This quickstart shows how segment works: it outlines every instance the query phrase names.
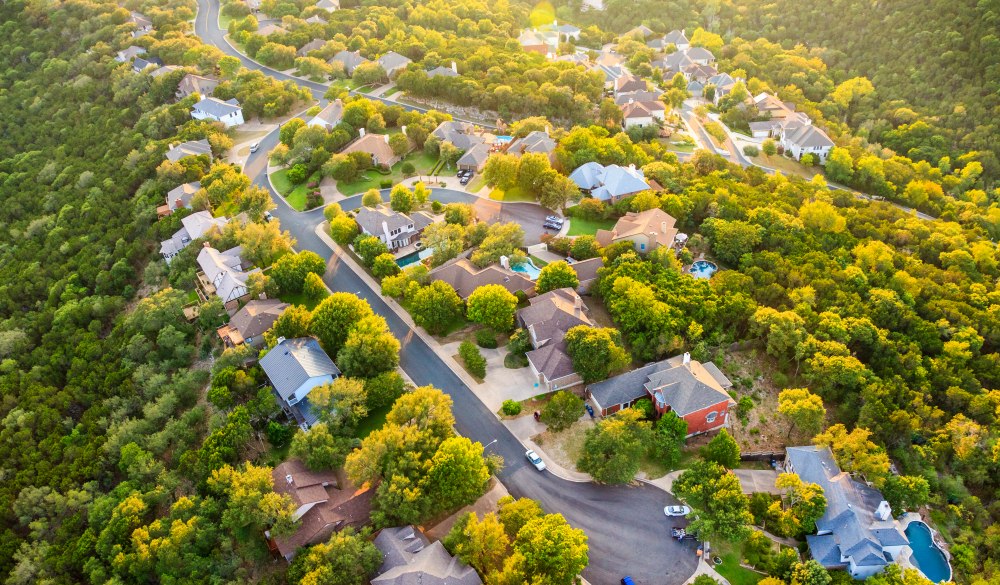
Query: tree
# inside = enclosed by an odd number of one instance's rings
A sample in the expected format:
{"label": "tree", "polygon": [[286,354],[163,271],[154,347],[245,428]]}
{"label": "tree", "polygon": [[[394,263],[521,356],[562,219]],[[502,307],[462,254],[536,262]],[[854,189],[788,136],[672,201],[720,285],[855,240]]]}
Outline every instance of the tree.
{"label": "tree", "polygon": [[832,579],[829,573],[819,562],[814,559],[810,559],[804,563],[798,563],[793,569],[791,581],[791,585],[830,585]]}
{"label": "tree", "polygon": [[826,412],[820,397],[812,393],[806,388],[797,388],[780,391],[778,399],[778,411],[782,416],[786,417],[791,424],[788,435],[790,437],[792,430],[796,428],[809,435],[815,435],[821,428]]}
{"label": "tree", "polygon": [[447,168],[452,168],[464,152],[450,142],[442,142],[439,149],[440,155],[440,159]]}
{"label": "tree", "polygon": [[754,520],[749,508],[749,499],[744,495],[738,478],[716,463],[705,461],[699,461],[683,472],[673,484],[673,490],[676,495],[693,508],[696,519],[690,524],[690,529],[703,537],[709,535],[729,540],[736,540],[744,538],[750,533],[749,526]]}
{"label": "tree", "polygon": [[274,323],[271,329],[266,335],[269,345],[276,343],[277,338],[282,337],[289,339],[307,336],[310,332],[310,323],[312,316],[310,311],[305,307],[301,305],[291,305],[285,309]]}
{"label": "tree", "polygon": [[540,153],[523,153],[519,159],[518,166],[517,186],[528,193],[533,193],[540,185],[541,180],[551,168],[551,164],[547,155]]}
{"label": "tree", "polygon": [[291,531],[295,508],[290,498],[274,492],[270,468],[256,466],[248,462],[240,471],[228,465],[213,471],[207,482],[209,490],[225,501],[225,511],[222,516],[222,525],[236,534],[242,539],[269,528],[277,534],[287,534]]}
{"label": "tree", "polygon": [[[485,237],[478,243],[479,247],[471,256],[470,260],[478,267],[482,268],[499,261],[501,257],[505,256],[511,259],[519,257],[523,258],[523,254],[520,250],[524,242],[524,230],[518,223],[512,223],[492,224],[487,228]],[[473,237],[473,230],[471,229],[467,232],[471,245],[478,244]]]}
{"label": "tree", "polygon": [[854,171],[854,162],[849,150],[839,147],[833,147],[825,164],[825,171],[830,180],[841,183],[847,183],[851,181]]}
{"label": "tree", "polygon": [[704,454],[705,459],[718,464],[728,469],[734,469],[739,465],[740,459],[740,446],[724,427],[709,443],[706,447]]}
{"label": "tree", "polygon": [[460,319],[463,315],[463,303],[461,298],[449,284],[443,281],[437,280],[428,285],[419,289],[410,302],[410,310],[416,323],[432,334],[440,334],[446,331],[450,325]]}
{"label": "tree", "polygon": [[582,454],[576,465],[580,470],[590,474],[596,482],[612,484],[623,484],[632,481],[639,467],[639,462],[647,447],[647,443],[650,433],[650,422],[642,420],[642,413],[635,409],[626,409],[600,421],[596,426],[586,430]]}
{"label": "tree", "polygon": [[542,409],[541,419],[553,432],[559,432],[568,428],[584,414],[584,403],[582,399],[572,392],[562,390],[555,393]]}
{"label": "tree", "polygon": [[875,91],[874,87],[870,81],[864,77],[856,77],[844,81],[837,86],[831,94],[832,101],[838,105],[844,112],[842,121],[847,121],[855,103],[859,100],[871,94]]}
{"label": "tree", "polygon": [[568,354],[572,360],[574,369],[583,379],[586,384],[605,379],[612,373],[622,369],[630,363],[631,359],[628,353],[621,345],[620,333],[616,329],[610,328],[596,328],[583,325],[579,325],[570,329],[565,336]]}
{"label": "tree", "polygon": [[846,227],[846,219],[840,215],[836,207],[831,204],[821,200],[805,202],[799,210],[799,216],[803,223],[806,227],[815,230],[836,233],[842,232]]}
{"label": "tree", "polygon": [[574,289],[580,284],[576,272],[565,262],[559,261],[550,263],[543,267],[536,282],[536,292],[539,294],[562,288],[570,288]]}
{"label": "tree", "polygon": [[389,136],[389,145],[394,154],[400,157],[410,151],[411,145],[409,140],[405,134],[399,133],[394,133]]}
{"label": "tree", "polygon": [[413,192],[401,183],[394,186],[390,193],[390,205],[393,210],[401,213],[408,214],[413,210],[414,204],[414,199]]}
{"label": "tree", "polygon": [[671,410],[654,423],[652,437],[650,443],[650,455],[659,459],[668,467],[674,467],[680,459],[681,449],[686,440],[688,425],[686,421]]}
{"label": "tree", "polygon": [[[824,515],[827,502],[822,487],[814,483],[804,483],[795,473],[783,473],[778,476],[775,485],[785,491],[785,496],[789,503],[789,510],[781,515],[782,524],[786,535],[812,534],[816,528],[815,522]],[[776,512],[780,512],[780,503],[776,502],[773,506],[778,506]]]}
{"label": "tree", "polygon": [[303,293],[307,298],[318,302],[324,299],[329,293],[328,289],[320,276],[315,273],[309,272],[306,276],[303,286]]}
{"label": "tree", "polygon": [[327,353],[336,356],[344,344],[349,332],[355,324],[365,318],[374,314],[366,301],[352,294],[339,292],[332,294],[321,302],[312,313],[309,329],[311,333],[317,337]]}
{"label": "tree", "polygon": [[401,272],[394,256],[390,253],[382,253],[375,257],[372,263],[371,270],[376,279],[380,281],[387,277],[396,275]]}
{"label": "tree", "polygon": [[382,554],[370,539],[367,529],[357,534],[351,526],[333,534],[328,541],[308,548],[306,552],[297,556],[288,571],[290,582],[313,585],[365,585],[375,573],[383,561]]}
{"label": "tree", "polygon": [[530,521],[543,516],[544,512],[537,501],[527,498],[515,499],[508,495],[498,500],[498,512],[500,520],[509,538],[513,540],[524,526]]}
{"label": "tree", "polygon": [[927,503],[930,493],[930,489],[928,481],[922,477],[906,475],[890,475],[885,481],[881,489],[884,496],[891,506],[894,515],[899,515],[906,511],[913,511]]}
{"label": "tree", "polygon": [[839,466],[845,471],[864,475],[866,479],[880,488],[889,474],[890,465],[888,457],[883,449],[870,440],[871,433],[868,429],[857,427],[848,433],[844,424],[837,424],[830,427],[824,432],[814,437],[813,444],[830,447]]}
{"label": "tree", "polygon": [[468,226],[472,224],[476,217],[475,210],[471,205],[464,203],[449,203],[444,206],[443,210],[445,221],[448,224],[463,226]]}
{"label": "tree", "polygon": [[546,173],[539,187],[539,202],[545,207],[554,211],[558,211],[563,210],[568,202],[575,199],[579,199],[580,195],[579,187],[571,180],[567,177],[553,170]]}
{"label": "tree", "polygon": [[761,150],[768,156],[774,156],[777,152],[777,146],[776,142],[772,139],[769,138],[764,140],[761,146]]}
{"label": "tree", "polygon": [[381,255],[390,253],[389,249],[381,239],[372,235],[360,234],[353,243],[354,251],[360,258],[365,265],[370,267],[373,266],[375,259]]}
{"label": "tree", "polygon": [[294,135],[302,128],[306,126],[306,122],[299,118],[294,118],[282,124],[279,133],[279,139],[281,143],[290,148],[294,145]]}
{"label": "tree", "polygon": [[487,575],[500,571],[511,543],[503,525],[495,513],[488,513],[480,521],[476,513],[469,513],[466,523],[457,522],[453,528],[452,533],[459,529],[459,534],[453,553],[462,560],[474,568],[482,575]]}
{"label": "tree", "polygon": [[570,255],[576,260],[580,261],[600,256],[600,248],[594,236],[588,235],[582,235],[575,238],[572,243]]}
{"label": "tree", "polygon": [[373,188],[365,192],[362,198],[362,206],[373,208],[379,206],[382,202],[382,197],[380,193],[377,189]]}
{"label": "tree", "polygon": [[352,434],[358,422],[368,414],[366,403],[364,381],[344,376],[340,376],[330,383],[315,387],[309,394],[310,403],[321,422],[327,423],[332,431],[338,434],[347,435]]}
{"label": "tree", "polygon": [[498,153],[492,155],[488,158],[483,171],[484,178],[489,185],[505,191],[510,189],[516,184],[517,180],[518,158],[511,154]]}
{"label": "tree", "polygon": [[703,228],[709,235],[711,242],[712,248],[721,261],[734,266],[738,265],[742,256],[751,253],[761,243],[764,229],[758,225],[739,220],[725,220],[712,218],[703,223]]}
{"label": "tree", "polygon": [[345,215],[345,216],[336,217],[330,221],[330,234],[333,240],[339,245],[344,246],[355,240],[359,233],[359,229],[358,225],[354,219]]}
{"label": "tree", "polygon": [[369,379],[365,383],[365,391],[366,405],[369,411],[375,410],[392,405],[406,390],[406,384],[402,377],[398,372],[393,371],[383,373]]}
{"label": "tree", "polygon": [[356,322],[350,330],[341,349],[337,353],[337,362],[344,375],[362,378],[369,378],[394,369],[398,365],[400,345],[398,340],[392,335],[384,318],[378,315],[369,315]]}
{"label": "tree", "polygon": [[272,267],[270,271],[270,277],[278,286],[281,291],[288,293],[302,292],[305,281],[308,274],[322,275],[326,269],[326,262],[317,254],[311,251],[305,250],[294,254],[287,254],[281,257]]}
{"label": "tree", "polygon": [[561,514],[549,514],[529,521],[520,529],[514,542],[515,562],[524,574],[534,579],[542,578],[541,582],[556,585],[571,585],[588,563],[588,554],[587,537],[581,529],[572,528]]}
{"label": "tree", "polygon": [[335,435],[326,423],[317,423],[311,427],[308,432],[298,432],[293,436],[290,449],[292,455],[302,460],[309,469],[316,471],[337,469],[343,466],[347,456],[353,449],[357,440],[349,437]]}
{"label": "tree", "polygon": [[465,437],[452,437],[443,441],[431,459],[425,490],[426,496],[431,499],[430,508],[436,510],[452,510],[474,502],[485,492],[490,476],[483,457],[484,449],[481,443],[474,443]]}
{"label": "tree", "polygon": [[502,286],[497,284],[492,284],[479,287],[470,295],[467,301],[467,315],[469,319],[497,331],[508,331],[513,327],[517,304],[517,298]]}
{"label": "tree", "polygon": [[246,212],[249,218],[253,221],[258,222],[262,219],[265,212],[276,208],[276,205],[271,198],[270,192],[256,185],[251,185],[245,190],[238,193],[237,198],[238,207],[241,211]]}

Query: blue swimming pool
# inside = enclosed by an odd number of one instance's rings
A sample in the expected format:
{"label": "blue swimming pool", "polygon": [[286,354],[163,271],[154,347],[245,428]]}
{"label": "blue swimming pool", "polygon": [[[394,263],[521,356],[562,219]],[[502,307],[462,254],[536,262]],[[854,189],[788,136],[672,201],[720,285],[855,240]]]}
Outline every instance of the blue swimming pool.
{"label": "blue swimming pool", "polygon": [[715,263],[703,260],[699,260],[694,262],[689,270],[690,274],[696,278],[708,279],[716,272],[718,271],[718,267]]}
{"label": "blue swimming pool", "polygon": [[511,267],[512,271],[523,273],[532,281],[537,280],[540,273],[540,269],[534,265],[530,258],[524,262]]}
{"label": "blue swimming pool", "polygon": [[411,265],[431,256],[434,252],[430,249],[422,249],[397,259],[397,265],[401,268]]}
{"label": "blue swimming pool", "polygon": [[507,143],[512,141],[512,136],[496,136],[495,142],[500,144]]}
{"label": "blue swimming pool", "polygon": [[950,580],[952,576],[952,570],[943,551],[933,542],[931,532],[928,526],[920,521],[913,521],[908,524],[905,530],[906,536],[909,540],[912,551],[912,560],[922,574],[933,582],[937,583]]}

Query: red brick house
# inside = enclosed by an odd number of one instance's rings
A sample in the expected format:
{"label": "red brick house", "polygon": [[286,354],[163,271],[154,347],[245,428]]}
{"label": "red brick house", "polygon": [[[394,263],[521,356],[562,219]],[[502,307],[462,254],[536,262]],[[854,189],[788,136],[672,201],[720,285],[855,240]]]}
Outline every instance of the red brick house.
{"label": "red brick house", "polygon": [[633,405],[642,398],[651,398],[657,417],[672,411],[688,422],[688,436],[714,431],[727,426],[729,411],[736,404],[726,391],[733,385],[720,370],[711,362],[703,364],[690,359],[689,353],[645,366],[588,386],[586,390],[587,398],[604,417]]}

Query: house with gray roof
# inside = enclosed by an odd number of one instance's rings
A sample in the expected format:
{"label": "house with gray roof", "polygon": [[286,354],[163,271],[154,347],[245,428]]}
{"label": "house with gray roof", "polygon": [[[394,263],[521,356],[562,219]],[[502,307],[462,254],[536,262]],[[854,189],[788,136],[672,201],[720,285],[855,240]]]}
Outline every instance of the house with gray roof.
{"label": "house with gray roof", "polygon": [[615,80],[614,89],[614,94],[617,95],[624,93],[648,90],[648,85],[646,80],[636,76],[630,75],[624,75]]}
{"label": "house with gray roof", "polygon": [[572,288],[563,288],[548,292],[530,299],[530,305],[517,312],[517,323],[528,332],[533,349],[526,354],[530,366],[541,388],[548,393],[582,383],[582,378],[573,370],[572,360],[566,350],[565,335],[570,329],[577,326],[594,326],[581,297]]}
{"label": "house with gray roof", "polygon": [[248,271],[244,267],[249,265],[242,257],[242,247],[238,246],[224,251],[220,251],[210,246],[206,241],[197,258],[197,262],[201,270],[197,275],[198,279],[198,284],[205,297],[218,296],[227,308],[235,310],[238,306],[239,301],[245,300],[249,292],[248,281],[250,274],[261,272],[258,267]]}
{"label": "house with gray roof", "polygon": [[344,106],[342,100],[338,98],[330,103],[325,107],[314,117],[307,122],[307,126],[314,127],[321,127],[327,130],[331,130],[341,122],[343,115],[343,110]]}
{"label": "house with gray roof", "polygon": [[784,148],[786,152],[791,153],[795,159],[799,159],[806,154],[810,154],[814,156],[819,164],[824,164],[835,144],[824,131],[812,125],[811,120],[808,124],[797,122],[787,122],[781,127],[780,136],[780,143]]}
{"label": "house with gray roof", "polygon": [[703,47],[691,47],[684,51],[686,57],[696,64],[706,66],[714,63],[716,59],[713,53]]}
{"label": "house with gray roof", "polygon": [[182,227],[169,239],[161,242],[160,254],[168,264],[181,250],[185,248],[194,240],[202,237],[214,228],[220,230],[230,221],[226,217],[214,218],[209,211],[200,211],[191,214],[181,219]]}
{"label": "house with gray roof", "polygon": [[597,199],[614,203],[626,197],[651,188],[645,180],[642,172],[633,165],[625,167],[615,164],[605,166],[595,162],[588,162],[574,170],[569,177],[581,190]]}
{"label": "house with gray roof", "polygon": [[246,344],[256,347],[264,347],[264,333],[271,329],[276,321],[289,305],[277,299],[255,299],[249,301],[231,317],[229,323],[217,329],[217,333],[226,347],[235,347]]}
{"label": "house with gray roof", "polygon": [[403,71],[412,61],[411,59],[393,51],[391,51],[378,58],[377,63],[385,70],[386,74],[390,79],[395,77],[399,73]]}
{"label": "house with gray roof", "polygon": [[383,562],[377,572],[377,576],[370,580],[372,585],[482,585],[482,580],[473,568],[449,554],[440,541],[431,542],[414,525],[382,529],[373,542],[383,555]]}
{"label": "house with gray roof", "polygon": [[786,448],[785,471],[797,474],[804,482],[818,484],[823,490],[827,503],[825,514],[816,522],[817,534],[806,537],[812,557],[827,569],[844,569],[855,579],[864,579],[881,571],[887,566],[908,555],[909,542],[897,521],[893,518],[890,506],[879,491],[853,478],[839,468],[828,446],[802,446]]}
{"label": "house with gray roof", "polygon": [[150,69],[160,68],[163,64],[162,60],[157,57],[150,56],[148,57],[136,57],[132,62],[132,68],[135,73],[143,73]]}
{"label": "house with gray roof", "polygon": [[195,156],[206,155],[210,161],[214,160],[210,145],[207,139],[200,139],[202,140],[188,141],[170,146],[165,154],[165,158],[172,162],[176,162],[185,157],[190,156]]}
{"label": "house with gray roof", "polygon": [[317,38],[310,41],[301,47],[296,51],[296,55],[300,57],[304,57],[308,56],[310,52],[317,51],[323,48],[327,41],[324,39]]}
{"label": "house with gray roof", "polygon": [[499,284],[513,294],[520,291],[529,297],[534,295],[535,283],[523,273],[514,271],[504,266],[493,264],[483,268],[479,268],[474,265],[466,258],[456,258],[430,271],[428,275],[430,280],[441,280],[450,285],[463,300],[467,299],[477,288],[491,284]]}
{"label": "house with gray roof", "polygon": [[339,63],[343,66],[345,71],[349,76],[353,74],[357,67],[364,63],[368,63],[371,61],[360,55],[360,51],[353,51],[342,50],[333,56],[329,61],[331,63]]}
{"label": "house with gray roof", "polygon": [[326,10],[330,12],[340,9],[340,0],[319,0],[316,5],[316,7]]}
{"label": "house with gray roof", "polygon": [[430,78],[441,76],[446,77],[456,77],[460,74],[457,71],[457,63],[453,60],[450,67],[446,67],[442,65],[428,71],[427,72],[427,77]]}
{"label": "house with gray roof", "polygon": [[491,147],[483,143],[474,145],[470,148],[457,160],[456,165],[458,170],[465,170],[477,172],[481,172],[492,152]]}
{"label": "house with gray roof", "polygon": [[183,208],[192,209],[191,201],[194,195],[201,187],[200,181],[193,181],[195,182],[185,183],[167,192],[166,200],[167,214]]}
{"label": "house with gray roof", "polygon": [[475,131],[475,127],[471,124],[466,122],[454,120],[448,120],[442,122],[432,131],[431,135],[437,138],[442,142],[448,142],[460,150],[466,151],[479,144],[484,144],[483,138]]}
{"label": "house with gray roof", "polygon": [[224,101],[214,97],[207,97],[195,104],[192,108],[191,115],[194,119],[220,122],[228,128],[243,124],[244,122],[242,109],[238,101],[234,98]]}
{"label": "house with gray roof", "polygon": [[571,269],[576,273],[579,283],[576,289],[579,294],[587,294],[593,284],[597,279],[597,271],[604,266],[602,257],[597,257],[580,261],[572,261],[572,259],[567,259]]}
{"label": "house with gray roof", "polygon": [[415,212],[410,215],[394,211],[387,204],[372,208],[362,206],[356,213],[355,220],[363,233],[377,237],[391,250],[396,250],[407,246],[418,239],[420,235],[427,226],[435,222],[435,218],[426,212],[420,211]]}
{"label": "house with gray roof", "polygon": [[684,50],[690,48],[690,43],[685,33],[685,29],[673,30],[666,34],[663,39],[665,46],[672,44],[679,50]]}
{"label": "house with gray roof", "polygon": [[309,24],[327,24],[328,21],[321,16],[316,14],[308,18],[304,21]]}
{"label": "house with gray roof", "polygon": [[146,53],[146,49],[138,46],[132,45],[118,52],[116,56],[116,60],[122,63],[126,63],[141,55]]}
{"label": "house with gray roof", "polygon": [[181,98],[186,97],[196,93],[203,97],[211,96],[220,82],[219,80],[212,78],[188,73],[182,78],[177,88],[176,97]]}
{"label": "house with gray roof", "polygon": [[651,364],[587,386],[586,390],[587,398],[602,415],[606,416],[630,407],[641,398],[651,398],[656,417],[672,411],[688,423],[688,436],[714,431],[728,426],[730,410],[736,403],[727,392],[733,383],[713,364],[702,364],[691,359],[689,354],[680,355]]}
{"label": "house with gray roof", "polygon": [[525,153],[539,153],[546,154],[551,159],[554,155],[556,143],[548,134],[548,128],[544,131],[533,131],[524,137],[513,140],[508,145],[505,153],[519,156]]}
{"label": "house with gray roof", "polygon": [[310,336],[290,339],[279,338],[277,345],[260,359],[260,365],[269,380],[282,408],[306,430],[314,424],[318,418],[308,400],[308,396],[312,389],[330,383],[341,374],[340,370],[321,347],[318,341]]}

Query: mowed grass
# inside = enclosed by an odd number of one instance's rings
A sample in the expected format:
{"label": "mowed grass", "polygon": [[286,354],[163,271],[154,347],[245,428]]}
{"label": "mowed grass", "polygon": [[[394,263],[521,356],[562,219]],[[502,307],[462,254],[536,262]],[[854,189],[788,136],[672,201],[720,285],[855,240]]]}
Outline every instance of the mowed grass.
{"label": "mowed grass", "polygon": [[713,557],[718,556],[722,558],[722,564],[714,566],[715,570],[728,580],[731,585],[757,585],[765,576],[740,566],[741,553],[739,544],[722,541],[713,542],[713,548],[709,554]]}
{"label": "mowed grass", "polygon": [[348,196],[363,193],[371,188],[382,189],[381,184],[385,181],[391,181],[394,186],[405,179],[401,170],[404,163],[409,162],[413,164],[418,176],[423,176],[426,181],[430,172],[437,163],[437,158],[420,151],[415,151],[393,166],[387,176],[372,170],[365,171],[360,180],[352,182],[338,181],[337,188],[343,194]]}
{"label": "mowed grass", "polygon": [[298,211],[305,210],[307,195],[310,190],[307,186],[309,182],[318,182],[320,179],[319,173],[315,173],[303,183],[299,185],[292,185],[287,176],[287,169],[283,169],[274,173],[270,177],[271,181],[275,189],[285,198],[289,205]]}
{"label": "mowed grass", "polygon": [[810,181],[815,175],[824,175],[822,168],[817,166],[807,167],[793,159],[780,155],[769,156],[761,152],[760,156],[752,157],[747,157],[756,164],[778,170],[787,175],[796,175]]}
{"label": "mowed grass", "polygon": [[359,439],[364,439],[374,431],[379,429],[386,423],[387,414],[392,406],[386,406],[369,412],[367,417],[360,421],[354,434]]}
{"label": "mowed grass", "polygon": [[568,232],[568,236],[594,235],[599,229],[609,230],[613,228],[616,223],[617,219],[593,220],[571,217],[570,220],[570,226]]}
{"label": "mowed grass", "polygon": [[490,199],[507,202],[535,202],[536,198],[534,194],[524,191],[520,186],[516,186],[506,191],[496,188],[494,188],[489,195]]}

